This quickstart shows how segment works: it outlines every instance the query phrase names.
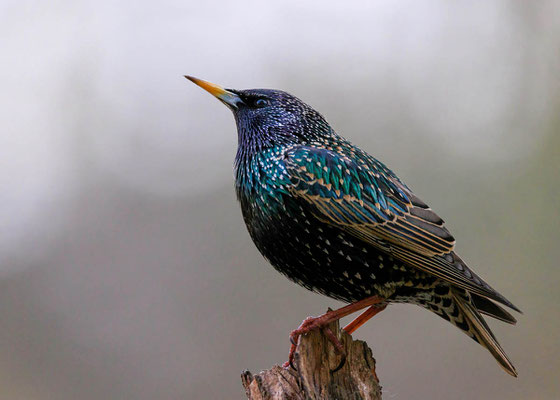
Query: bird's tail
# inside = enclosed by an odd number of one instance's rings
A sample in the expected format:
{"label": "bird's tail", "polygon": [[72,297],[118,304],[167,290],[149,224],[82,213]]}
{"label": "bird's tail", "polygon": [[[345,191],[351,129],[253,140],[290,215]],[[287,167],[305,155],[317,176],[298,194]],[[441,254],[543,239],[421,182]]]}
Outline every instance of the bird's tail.
{"label": "bird's tail", "polygon": [[499,307],[495,309],[479,299],[473,299],[469,293],[462,289],[451,288],[446,285],[446,287],[438,287],[435,293],[429,301],[422,305],[450,322],[459,328],[465,333],[488,350],[506,372],[515,377],[518,376],[515,368],[502,348],[479,311],[475,300],[484,305],[482,312],[502,320],[509,323],[515,323],[515,319],[508,313]]}

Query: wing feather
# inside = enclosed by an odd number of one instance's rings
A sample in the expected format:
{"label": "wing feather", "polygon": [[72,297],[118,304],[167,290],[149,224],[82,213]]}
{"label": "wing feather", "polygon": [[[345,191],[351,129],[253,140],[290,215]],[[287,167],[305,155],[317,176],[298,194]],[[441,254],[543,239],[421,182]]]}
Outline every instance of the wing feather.
{"label": "wing feather", "polygon": [[454,252],[455,240],[444,225],[444,221],[413,193],[384,165],[365,153],[354,150],[350,157],[328,149],[304,146],[299,146],[289,149],[284,156],[285,167],[291,183],[289,189],[292,194],[307,201],[318,219],[347,231],[359,238],[409,264],[432,274],[445,281],[483,297],[492,299],[519,311],[514,305],[493,289],[469,269]]}
{"label": "wing feather", "polygon": [[380,163],[373,162],[360,164],[347,157],[326,149],[299,146],[288,151],[285,161],[292,183],[292,193],[309,201],[332,223],[344,226],[350,226],[368,233],[378,235],[392,243],[411,247],[420,253],[430,256],[448,253],[454,249],[455,240],[443,224],[443,220],[432,211],[403,184]]}

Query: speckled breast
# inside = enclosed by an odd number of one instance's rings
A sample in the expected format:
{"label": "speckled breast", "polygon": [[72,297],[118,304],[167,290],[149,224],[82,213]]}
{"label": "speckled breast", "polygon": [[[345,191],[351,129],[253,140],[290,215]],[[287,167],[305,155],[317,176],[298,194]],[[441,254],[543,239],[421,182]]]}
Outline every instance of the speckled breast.
{"label": "speckled breast", "polygon": [[290,196],[283,196],[281,206],[275,207],[274,211],[256,209],[247,203],[252,200],[246,198],[241,200],[244,217],[250,234],[260,252],[277,270],[293,281],[310,290],[341,300],[350,302],[376,295],[386,298],[408,296],[414,296],[418,284],[430,285],[434,280],[415,268],[409,267],[391,256],[339,229],[331,226],[317,219],[294,198]]}

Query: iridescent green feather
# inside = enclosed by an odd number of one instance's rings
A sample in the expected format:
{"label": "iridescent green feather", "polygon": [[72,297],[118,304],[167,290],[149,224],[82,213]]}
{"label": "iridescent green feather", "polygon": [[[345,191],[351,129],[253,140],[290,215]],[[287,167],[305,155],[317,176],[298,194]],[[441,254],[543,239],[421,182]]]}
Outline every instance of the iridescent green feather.
{"label": "iridescent green feather", "polygon": [[304,146],[290,148],[284,155],[284,164],[291,183],[288,189],[292,195],[305,199],[314,210],[316,217],[325,222],[339,227],[406,262],[451,283],[475,293],[494,299],[516,309],[512,304],[496,292],[465,266],[453,252],[455,240],[444,226],[444,222],[411,192],[389,169],[369,155],[354,148],[350,157],[346,154],[323,148]]}

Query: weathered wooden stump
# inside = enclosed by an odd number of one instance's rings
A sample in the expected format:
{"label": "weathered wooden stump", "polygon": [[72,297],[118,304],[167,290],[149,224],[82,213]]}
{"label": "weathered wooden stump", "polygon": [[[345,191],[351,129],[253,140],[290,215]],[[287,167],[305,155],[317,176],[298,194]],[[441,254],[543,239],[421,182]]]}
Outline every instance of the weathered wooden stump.
{"label": "weathered wooden stump", "polygon": [[340,328],[337,321],[329,326],[339,339],[343,345],[347,355],[346,363],[339,371],[332,372],[339,364],[341,356],[335,352],[334,348],[322,331],[315,331],[301,337],[296,351],[294,363],[297,371],[291,368],[287,369],[277,365],[268,370],[263,371],[255,375],[248,371],[243,372],[241,378],[249,400],[314,399],[327,399],[376,400],[381,399],[381,388],[375,370],[375,360],[370,349],[364,341],[354,340]]}

